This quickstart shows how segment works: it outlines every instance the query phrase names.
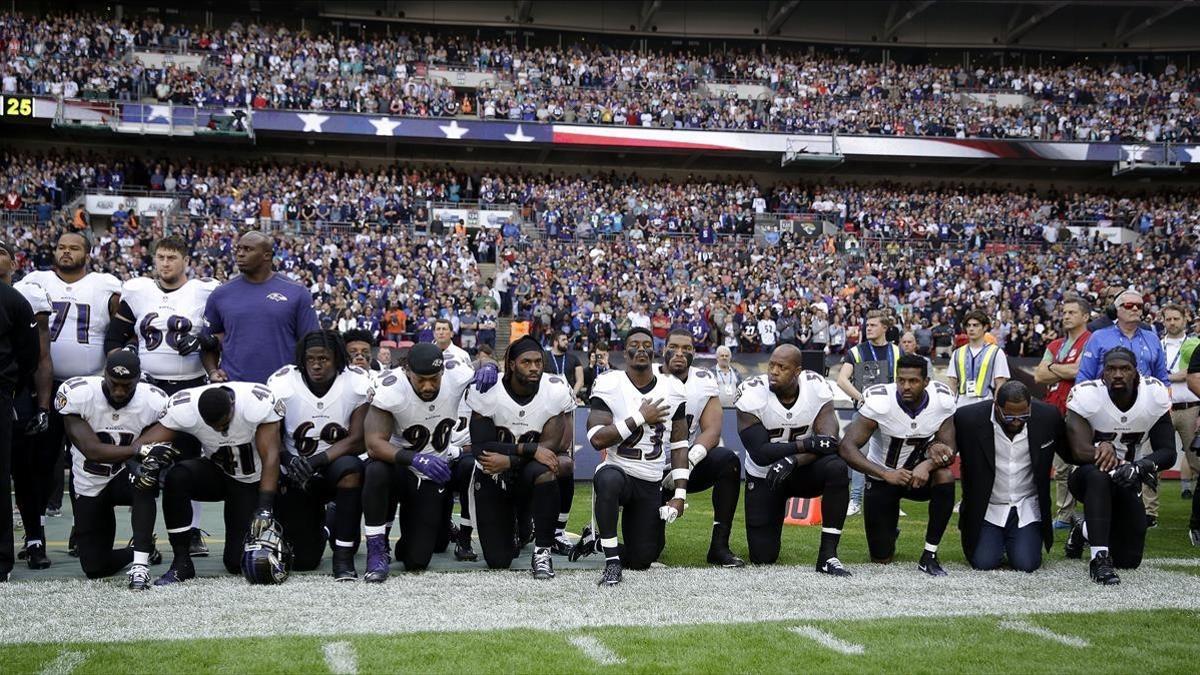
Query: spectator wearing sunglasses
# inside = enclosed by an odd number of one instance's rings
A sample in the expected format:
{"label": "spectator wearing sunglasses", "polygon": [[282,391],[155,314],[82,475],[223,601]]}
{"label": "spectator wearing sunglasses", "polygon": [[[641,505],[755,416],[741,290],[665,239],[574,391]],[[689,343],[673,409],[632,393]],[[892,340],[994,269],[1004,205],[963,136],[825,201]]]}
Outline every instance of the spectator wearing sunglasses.
{"label": "spectator wearing sunglasses", "polygon": [[1040,567],[1044,550],[1048,551],[1053,543],[1052,513],[1054,506],[1050,491],[1050,468],[1056,455],[1073,464],[1079,463],[1069,449],[1063,418],[1053,405],[1032,399],[1024,383],[1012,380],[999,387],[993,400],[985,400],[957,409],[954,421],[957,445],[960,456],[962,498],[959,523],[964,554],[974,568],[982,570],[997,569],[1005,558],[1016,571],[1032,572]]}
{"label": "spectator wearing sunglasses", "polygon": [[1085,346],[1083,355],[1080,359],[1076,382],[1082,382],[1099,378],[1104,355],[1113,348],[1124,347],[1135,354],[1138,373],[1144,376],[1155,378],[1164,383],[1168,382],[1169,378],[1165,351],[1156,333],[1142,324],[1145,303],[1140,292],[1126,289],[1114,299],[1117,317],[1114,325],[1094,331]]}

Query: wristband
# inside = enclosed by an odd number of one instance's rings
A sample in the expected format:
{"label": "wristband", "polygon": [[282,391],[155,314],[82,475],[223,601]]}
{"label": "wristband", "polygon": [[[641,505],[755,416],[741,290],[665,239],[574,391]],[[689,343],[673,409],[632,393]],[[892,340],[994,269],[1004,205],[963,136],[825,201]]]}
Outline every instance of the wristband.
{"label": "wristband", "polygon": [[258,510],[263,510],[261,509],[273,510],[275,495],[273,492],[263,491],[259,491],[258,496]]}
{"label": "wristband", "polygon": [[680,479],[687,480],[690,478],[691,469],[686,468],[675,468],[670,471],[668,475],[668,480],[673,481]]}
{"label": "wristband", "polygon": [[[604,425],[597,425],[587,430],[586,436],[589,442],[594,443],[594,437],[604,429]],[[618,431],[619,431],[621,425],[617,425]]]}
{"label": "wristband", "polygon": [[686,488],[675,488],[674,495],[673,499],[678,499],[686,501],[687,497],[687,492]]}
{"label": "wristband", "polygon": [[518,446],[518,454],[523,457],[533,457],[536,453],[538,447],[538,443],[523,443]]}
{"label": "wristband", "polygon": [[681,440],[679,441],[674,441],[670,443],[670,448],[672,451],[684,449],[689,449],[688,440]]}
{"label": "wristband", "polygon": [[[634,423],[634,429],[638,428],[646,424],[646,419],[643,414],[639,410],[634,413],[630,418]],[[630,430],[629,434],[633,434],[633,430]]]}

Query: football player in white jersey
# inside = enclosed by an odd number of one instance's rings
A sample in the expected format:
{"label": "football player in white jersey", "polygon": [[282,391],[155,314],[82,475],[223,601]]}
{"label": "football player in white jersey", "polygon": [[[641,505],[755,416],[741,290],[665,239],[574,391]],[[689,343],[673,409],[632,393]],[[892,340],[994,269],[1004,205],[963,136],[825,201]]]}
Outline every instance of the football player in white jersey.
{"label": "football player in white jersey", "polygon": [[[953,415],[956,409],[956,395],[945,383],[929,381],[928,362],[918,355],[903,355],[897,362],[895,383],[868,387],[864,392],[864,403],[844,432],[839,453],[851,467],[867,476],[864,495],[864,519],[870,556],[875,563],[890,563],[894,557],[901,498],[929,502],[925,546],[918,565],[919,570],[931,576],[946,576],[937,556],[937,549],[953,513],[955,497],[954,478],[949,467],[954,459],[955,438]],[[863,456],[861,449],[869,442],[868,456]]]}
{"label": "football player in white jersey", "polygon": [[[465,399],[459,404],[458,422],[451,435],[450,445],[458,450],[458,457],[451,464],[452,476],[450,485],[459,498],[460,512],[457,524],[451,522],[449,510],[446,517],[450,523],[448,530],[455,542],[455,558],[461,561],[476,561],[477,556],[472,547],[471,537],[473,528],[469,505],[469,496],[471,488],[471,478],[474,462],[471,453],[471,439],[469,429],[471,411]],[[473,364],[469,353],[453,343],[454,332],[452,323],[448,319],[440,318],[434,321],[434,344],[441,350],[445,358],[451,358],[462,363]],[[453,502],[449,501],[446,507],[452,510]]]}
{"label": "football player in white jersey", "polygon": [[373,393],[373,385],[363,370],[348,364],[349,358],[341,337],[336,331],[323,330],[308,333],[297,345],[296,364],[283,367],[269,378],[267,385],[286,410],[283,422],[284,453],[281,462],[288,484],[279,501],[279,519],[285,538],[293,547],[293,569],[300,571],[315,569],[319,565],[327,538],[324,529],[327,502],[335,503],[333,531],[327,536],[333,552],[333,577],[339,581],[351,581],[357,578],[353,557],[358,543],[362,506],[362,485],[363,463],[358,455],[364,450],[363,425]]}
{"label": "football player in white jersey", "polygon": [[[171,447],[141,445],[136,440],[159,419],[167,404],[167,396],[161,389],[140,381],[139,357],[127,351],[117,351],[108,356],[103,375],[68,379],[59,389],[54,402],[56,411],[63,416],[67,436],[71,443],[74,521],[76,542],[81,566],[88,579],[111,576],[131,563],[129,588],[144,591],[150,584],[148,565],[162,561],[154,549],[153,534],[157,508],[155,489],[135,489],[124,462],[133,458],[141,459],[153,452],[157,459],[169,460],[176,453]],[[114,508],[119,505],[132,506],[133,547],[113,548],[116,526]]]}
{"label": "football player in white jersey", "polygon": [[845,461],[837,455],[839,424],[832,404],[833,392],[823,376],[803,369],[801,351],[787,343],[774,349],[769,358],[767,374],[748,379],[741,384],[736,402],[739,435],[747,451],[745,508],[747,536],[750,560],[756,564],[773,564],[778,558],[788,500],[792,497],[821,497],[822,531],[816,566],[818,572],[835,576],[850,576],[838,558],[837,553],[849,503],[849,473]]}
{"label": "football player in white jersey", "polygon": [[365,470],[363,500],[367,555],[366,582],[377,583],[385,581],[389,573],[387,530],[395,505],[399,503],[402,539],[397,545],[397,553],[408,571],[419,571],[427,567],[440,537],[446,534],[445,519],[446,485],[451,479],[450,435],[458,422],[458,404],[476,376],[469,365],[443,358],[441,350],[431,343],[420,343],[411,348],[406,371],[393,371],[381,379],[365,422],[365,439],[369,458]]}
{"label": "football player in white jersey", "polygon": [[[691,366],[695,353],[694,339],[688,329],[675,329],[669,333],[665,347],[662,371],[684,383],[687,400],[685,410],[691,444],[688,454],[690,473],[687,490],[691,494],[711,489],[714,519],[707,560],[709,564],[730,568],[744,567],[745,562],[730,551],[729,538],[741,486],[741,463],[736,453],[720,445],[723,415],[717,382],[711,371]],[[664,493],[674,489],[667,471],[664,475]]]}
{"label": "football player in white jersey", "polygon": [[[186,243],[178,237],[168,237],[158,242],[154,251],[156,278],[138,277],[125,281],[118,310],[110,324],[105,343],[106,352],[131,344],[136,345],[146,380],[172,396],[179,391],[204,385],[207,380],[199,352],[207,342],[212,347],[211,338],[201,334],[207,298],[219,284],[213,279],[188,279],[190,257]],[[201,504],[196,502],[193,507],[191,556],[208,556],[208,548],[200,528]],[[195,450],[194,443],[185,442],[178,445],[190,451]]]}
{"label": "football player in white jersey", "polygon": [[470,511],[477,526],[482,552],[490,569],[508,569],[515,556],[516,517],[521,513],[520,502],[531,501],[533,515],[535,544],[531,560],[531,572],[536,579],[554,578],[551,556],[559,505],[557,478],[559,455],[567,453],[563,425],[568,423],[575,406],[573,394],[562,377],[543,373],[542,345],[536,340],[526,335],[510,345],[506,353],[504,373],[500,385],[484,393],[469,391],[466,397],[472,411],[470,443],[475,453]]}
{"label": "football player in white jersey", "polygon": [[45,514],[57,454],[48,449],[39,437],[48,429],[53,383],[49,335],[49,318],[53,310],[46,289],[24,279],[13,284],[14,253],[17,249],[7,242],[0,242],[0,280],[12,286],[28,301],[33,312],[39,338],[40,355],[32,380],[20,384],[13,395],[13,429],[11,437],[12,480],[24,528],[25,543],[20,555],[31,569],[46,569],[51,564],[46,552],[44,532]]}
{"label": "football player in white jersey", "polygon": [[147,381],[172,395],[184,389],[202,386],[207,382],[200,356],[204,310],[208,297],[219,284],[213,279],[189,279],[187,274],[190,258],[186,243],[179,238],[169,237],[158,242],[154,254],[156,277],[136,277],[124,283],[119,307],[106,339],[106,351],[135,342]]}
{"label": "football player in white jersey", "polygon": [[[631,328],[625,339],[626,370],[611,370],[597,377],[593,386],[587,436],[592,446],[605,454],[593,477],[593,515],[599,547],[607,559],[599,584],[611,587],[621,582],[623,568],[646,569],[658,558],[665,544],[664,525],[684,514],[688,480],[688,427],[686,417],[686,393],[682,383],[674,378],[653,374],[653,336],[647,328]],[[673,497],[663,506],[661,491],[666,453],[669,447],[674,486]],[[588,530],[572,552],[572,560],[595,550]],[[623,547],[617,542],[618,515],[622,521]]]}
{"label": "football player in white jersey", "polygon": [[1147,522],[1141,491],[1142,484],[1157,487],[1157,472],[1171,468],[1175,461],[1175,436],[1170,415],[1171,403],[1168,388],[1157,379],[1138,375],[1135,353],[1119,346],[1104,354],[1101,379],[1077,383],[1068,397],[1066,423],[1069,442],[1077,457],[1094,457],[1094,461],[1077,467],[1068,481],[1072,494],[1084,504],[1085,519],[1074,526],[1066,543],[1066,557],[1080,558],[1085,544],[1090,546],[1091,559],[1089,570],[1092,580],[1102,585],[1115,585],[1121,581],[1114,568],[1135,569],[1141,564],[1144,550]]}
{"label": "football player in white jersey", "polygon": [[[105,361],[104,338],[111,317],[119,305],[121,281],[109,274],[88,271],[91,242],[85,231],[71,231],[60,234],[55,249],[53,270],[31,272],[22,280],[45,289],[52,309],[48,328],[50,343],[53,389],[69,378],[100,374]],[[65,439],[61,415],[51,410],[46,431],[37,435],[38,453],[47,456],[47,461],[55,463],[65,450]],[[48,469],[46,503],[57,509],[63,493],[61,468],[56,474],[53,464]]]}
{"label": "football player in white jersey", "polygon": [[192,501],[224,502],[225,541],[222,561],[231,574],[241,574],[241,561],[247,534],[256,539],[266,530],[274,527],[274,505],[279,481],[281,424],[286,409],[264,384],[244,382],[222,382],[182,391],[172,396],[162,419],[143,436],[143,443],[171,443],[181,434],[190,434],[199,442],[201,457],[176,462],[164,475],[163,506],[164,519],[174,557],[171,567],[154,585],[168,585],[194,578],[195,572],[190,553],[192,513]]}

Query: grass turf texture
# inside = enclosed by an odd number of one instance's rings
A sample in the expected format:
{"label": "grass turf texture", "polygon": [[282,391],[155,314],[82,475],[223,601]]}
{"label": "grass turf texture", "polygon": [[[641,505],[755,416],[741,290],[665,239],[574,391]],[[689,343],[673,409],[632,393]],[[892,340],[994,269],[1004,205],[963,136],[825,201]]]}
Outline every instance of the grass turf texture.
{"label": "grass turf texture", "polygon": [[692,672],[796,672],[801,665],[806,672],[912,672],[1065,673],[1192,672],[1200,653],[1200,641],[1193,639],[1197,612],[1162,610],[1091,614],[1042,614],[1026,618],[1028,624],[1087,641],[1088,647],[1073,647],[1040,637],[1001,628],[1002,617],[899,618],[858,621],[810,621],[802,623],[863,648],[861,654],[842,654],[790,630],[797,622],[650,628],[644,626],[597,628],[571,634],[595,637],[622,662],[605,667],[585,657],[561,633],[521,630],[456,633],[421,633],[392,636],[347,636],[47,645],[20,645],[3,650],[3,671],[11,673],[39,673],[66,648],[84,655],[75,673],[136,672],[146,670],[168,673],[327,672],[322,646],[336,640],[351,644],[359,672],[528,672],[553,663],[555,671]]}

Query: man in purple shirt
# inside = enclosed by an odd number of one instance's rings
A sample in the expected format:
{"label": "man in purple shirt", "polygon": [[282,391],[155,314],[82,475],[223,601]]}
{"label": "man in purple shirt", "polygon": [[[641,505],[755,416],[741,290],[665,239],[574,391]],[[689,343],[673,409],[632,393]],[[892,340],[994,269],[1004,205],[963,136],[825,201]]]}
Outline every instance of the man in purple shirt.
{"label": "man in purple shirt", "polygon": [[294,360],[295,346],[300,337],[320,328],[309,290],[276,274],[272,267],[273,241],[262,232],[248,232],[240,237],[235,248],[236,263],[240,274],[219,287],[209,296],[205,310],[207,332],[219,341],[219,364],[217,352],[205,353],[204,364],[211,382],[238,381],[265,383],[271,374]]}

